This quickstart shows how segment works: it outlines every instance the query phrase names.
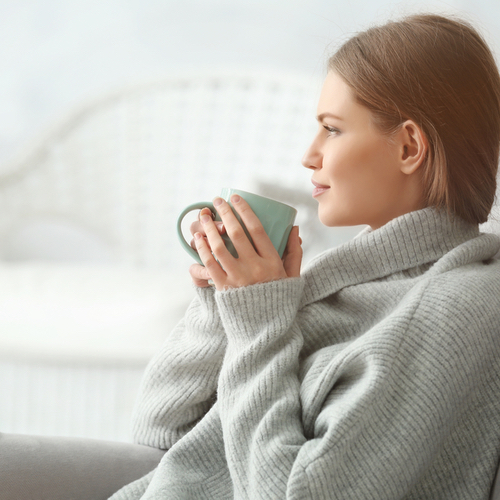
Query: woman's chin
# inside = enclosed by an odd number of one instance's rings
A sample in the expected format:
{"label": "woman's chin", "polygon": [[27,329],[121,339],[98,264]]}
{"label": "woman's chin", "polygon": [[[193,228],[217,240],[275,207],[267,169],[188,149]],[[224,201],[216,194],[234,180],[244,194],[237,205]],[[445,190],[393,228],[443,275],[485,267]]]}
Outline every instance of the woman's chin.
{"label": "woman's chin", "polygon": [[324,226],[331,227],[340,227],[360,225],[363,223],[356,222],[354,217],[343,214],[338,214],[331,211],[322,211],[320,206],[318,213],[318,217],[320,221]]}

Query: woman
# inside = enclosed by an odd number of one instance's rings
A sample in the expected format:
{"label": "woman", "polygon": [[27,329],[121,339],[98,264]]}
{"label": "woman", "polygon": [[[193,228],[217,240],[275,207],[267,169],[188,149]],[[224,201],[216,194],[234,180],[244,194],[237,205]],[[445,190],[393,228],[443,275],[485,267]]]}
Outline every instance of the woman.
{"label": "woman", "polygon": [[205,209],[193,229],[195,244],[205,265],[189,268],[198,295],[146,371],[134,421],[136,442],[143,446],[0,435],[0,469],[3,473],[0,498],[103,498],[125,484],[111,499],[381,499],[488,499],[500,452],[500,261],[493,258],[500,248],[499,237],[478,232],[478,224],[485,221],[493,203],[500,142],[500,77],[491,53],[479,35],[465,23],[432,15],[419,15],[368,30],[346,42],[331,59],[317,109],[318,131],[302,162],[311,171],[319,218],[327,226],[367,224],[369,228],[352,241],[321,254],[301,273],[301,243],[297,227],[292,231],[283,261],[279,257],[244,199],[233,197],[232,202],[250,232],[257,250],[250,243],[224,200],[214,202],[240,257],[234,260],[225,249],[217,227]]}
{"label": "woman", "polygon": [[301,275],[301,244],[297,228],[292,231],[284,259],[280,259],[246,202],[238,196],[231,201],[253,237],[254,249],[224,199],[213,201],[240,256],[235,260],[225,249],[217,227],[205,210],[193,228],[195,243],[204,265],[193,265],[190,270],[199,295],[147,370],[135,418],[135,434],[138,443],[168,450],[156,470],[115,494],[112,499],[266,499],[488,499],[500,453],[500,262],[493,259],[500,247],[499,237],[478,232],[478,224],[486,221],[494,199],[500,139],[500,78],[493,57],[481,37],[465,23],[433,15],[418,15],[371,29],[347,41],[331,59],[317,109],[318,131],[302,162],[311,171],[319,217],[326,226],[367,224],[370,228],[349,243],[319,255]]}

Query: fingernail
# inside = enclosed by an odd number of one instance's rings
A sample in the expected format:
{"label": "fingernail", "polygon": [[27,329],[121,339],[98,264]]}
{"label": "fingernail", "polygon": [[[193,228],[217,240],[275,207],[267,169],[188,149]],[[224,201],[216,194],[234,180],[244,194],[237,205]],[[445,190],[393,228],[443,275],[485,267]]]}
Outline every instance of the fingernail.
{"label": "fingernail", "polygon": [[218,197],[216,198],[215,198],[213,202],[214,206],[219,206],[221,205],[223,201],[222,198]]}
{"label": "fingernail", "polygon": [[197,232],[196,232],[194,236],[196,240],[198,240],[202,238],[202,237],[201,233]]}
{"label": "fingernail", "polygon": [[241,199],[242,198],[238,195],[234,195],[231,197],[231,201],[234,203],[238,203]]}
{"label": "fingernail", "polygon": [[204,224],[208,223],[211,219],[211,217],[209,215],[205,214],[203,214],[200,219],[200,221],[203,225]]}
{"label": "fingernail", "polygon": [[210,208],[206,207],[199,211],[198,218],[201,222],[201,218],[203,215],[207,215],[209,216],[213,219],[215,219],[215,215]]}

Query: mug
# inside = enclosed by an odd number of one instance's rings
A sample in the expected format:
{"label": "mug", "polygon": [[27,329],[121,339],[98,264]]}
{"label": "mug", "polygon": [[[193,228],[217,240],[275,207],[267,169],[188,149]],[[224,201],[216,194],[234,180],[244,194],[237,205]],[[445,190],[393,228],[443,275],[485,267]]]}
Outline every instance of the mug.
{"label": "mug", "polygon": [[[240,195],[250,206],[262,224],[266,232],[281,258],[285,250],[289,235],[293,226],[298,211],[294,208],[285,204],[266,197],[231,188],[223,188],[221,192],[220,197],[226,200],[231,206],[230,199],[233,194]],[[219,221],[221,220],[214,207],[212,202],[197,202],[186,207],[179,216],[177,223],[177,231],[180,242],[187,252],[198,262],[203,264],[198,254],[185,239],[182,233],[181,224],[185,216],[191,211],[208,207],[215,216],[215,220]],[[227,248],[234,257],[239,257],[227,233],[222,235],[222,237]],[[242,226],[250,240],[252,240],[238,214],[233,210],[238,220]]]}

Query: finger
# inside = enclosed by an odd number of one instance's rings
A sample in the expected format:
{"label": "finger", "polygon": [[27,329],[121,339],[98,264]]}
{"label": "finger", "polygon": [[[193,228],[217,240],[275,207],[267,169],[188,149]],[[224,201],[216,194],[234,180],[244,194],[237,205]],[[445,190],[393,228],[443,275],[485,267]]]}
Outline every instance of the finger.
{"label": "finger", "polygon": [[195,285],[202,288],[211,286],[209,283],[210,276],[208,270],[203,266],[199,264],[194,264],[189,268],[189,272],[192,280]]}
{"label": "finger", "polygon": [[233,195],[231,201],[251,237],[254,248],[261,257],[278,256],[277,252],[273,245],[262,224],[249,205],[241,196]]}
{"label": "finger", "polygon": [[201,222],[197,221],[191,223],[190,227],[190,231],[193,236],[194,236],[194,234],[198,232],[202,232],[203,234],[203,228]]}
{"label": "finger", "polygon": [[201,209],[198,215],[198,220],[200,220],[202,215],[208,215],[214,219],[215,219],[215,215],[208,207],[204,207],[206,208]]}
{"label": "finger", "polygon": [[218,260],[224,259],[225,261],[232,258],[232,256],[226,247],[225,243],[220,234],[214,222],[207,214],[202,215],[200,220],[203,228],[203,232],[202,234],[206,235],[206,241],[212,253],[214,253]]}
{"label": "finger", "polygon": [[[203,226],[200,221],[194,221],[190,226],[190,231],[193,236],[196,232],[200,232],[204,235],[204,230]],[[214,222],[219,232],[219,234],[223,234],[225,233],[225,229],[224,225],[222,221],[216,221]]]}
{"label": "finger", "polygon": [[[193,248],[196,252],[197,250],[197,248],[195,238],[194,238],[190,241],[190,245],[192,249]],[[207,241],[206,237],[204,235],[205,241]],[[202,234],[201,231],[200,234]],[[208,242],[207,243],[208,245]]]}
{"label": "finger", "polygon": [[301,245],[302,241],[299,235],[299,230],[298,226],[294,226],[291,231],[290,234],[285,251],[283,260],[285,271],[288,277],[299,277],[303,253]]}
{"label": "finger", "polygon": [[[196,248],[201,259],[210,277],[214,282],[216,284],[225,278],[226,274],[220,265],[214,257],[213,253],[215,253],[212,244],[212,249],[201,233],[196,233],[195,236]],[[230,253],[227,250],[219,234],[215,231],[215,235],[222,243],[222,247],[224,247],[224,251],[232,257]],[[207,233],[214,235],[214,230],[212,229],[207,229]],[[219,252],[223,253],[217,243],[216,247],[219,248]]]}
{"label": "finger", "polygon": [[229,237],[239,256],[244,256],[250,253],[256,254],[251,242],[241,224],[238,220],[230,205],[226,201],[221,198],[216,198],[214,201],[214,205],[223,223]]}

